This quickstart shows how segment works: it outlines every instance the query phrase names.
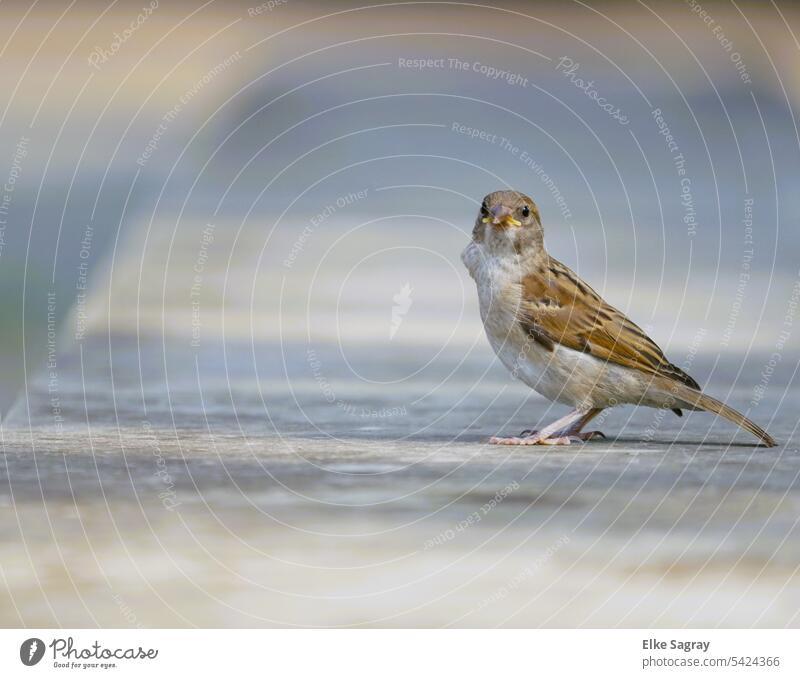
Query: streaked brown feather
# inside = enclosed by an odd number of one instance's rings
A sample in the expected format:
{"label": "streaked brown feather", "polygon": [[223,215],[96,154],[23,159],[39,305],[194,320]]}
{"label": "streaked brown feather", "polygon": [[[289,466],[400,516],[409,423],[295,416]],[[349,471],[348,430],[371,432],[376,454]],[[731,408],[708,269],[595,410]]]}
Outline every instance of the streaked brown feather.
{"label": "streaked brown feather", "polygon": [[608,304],[570,269],[547,255],[522,281],[522,301],[519,318],[525,330],[537,343],[550,349],[559,344],[629,368],[670,378],[694,389],[700,389],[698,383],[682,370],[668,361],[659,347],[634,323],[621,312]]}

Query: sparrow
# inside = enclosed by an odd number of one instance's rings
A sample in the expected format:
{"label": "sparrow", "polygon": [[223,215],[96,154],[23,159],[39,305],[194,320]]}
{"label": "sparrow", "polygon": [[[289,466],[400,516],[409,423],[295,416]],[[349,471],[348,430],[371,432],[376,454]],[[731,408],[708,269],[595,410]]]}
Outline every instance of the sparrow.
{"label": "sparrow", "polygon": [[625,404],[670,409],[680,417],[683,409],[702,410],[720,415],[756,436],[766,447],[777,444],[771,436],[740,413],[701,391],[699,384],[683,370],[668,361],[661,349],[643,330],[607,302],[571,270],[546,252],[540,213],[534,201],[522,193],[507,190],[490,193],[482,202],[469,245],[462,252],[462,260],[476,284],[480,313],[490,345],[512,375],[548,399],[572,407],[572,412],[537,431],[527,430],[515,437],[492,437],[490,444],[523,445],[563,445],[605,436],[599,431],[583,432],[583,428],[605,408]]}

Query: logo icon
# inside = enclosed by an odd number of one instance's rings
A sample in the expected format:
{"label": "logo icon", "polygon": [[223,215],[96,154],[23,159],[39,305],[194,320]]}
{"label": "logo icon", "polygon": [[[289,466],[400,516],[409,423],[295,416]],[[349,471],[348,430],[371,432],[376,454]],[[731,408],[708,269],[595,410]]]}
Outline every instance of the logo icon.
{"label": "logo icon", "polygon": [[403,321],[403,317],[408,313],[413,301],[411,297],[412,288],[407,281],[402,287],[397,294],[392,297],[393,302],[389,335],[389,340],[393,339]]}
{"label": "logo icon", "polygon": [[27,666],[32,666],[38,663],[43,658],[45,651],[45,646],[42,640],[37,638],[29,638],[22,643],[20,649],[20,658],[23,664]]}

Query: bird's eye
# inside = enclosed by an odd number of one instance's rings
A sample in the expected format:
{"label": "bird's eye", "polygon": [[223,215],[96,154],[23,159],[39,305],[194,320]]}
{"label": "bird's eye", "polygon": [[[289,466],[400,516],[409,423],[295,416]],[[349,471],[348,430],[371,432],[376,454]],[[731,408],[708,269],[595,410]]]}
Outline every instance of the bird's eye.
{"label": "bird's eye", "polygon": [[487,215],[488,213],[488,208],[486,204],[486,201],[484,201],[481,206],[481,212],[483,215]]}
{"label": "bird's eye", "polygon": [[528,218],[530,214],[530,211],[528,206],[524,206],[522,209],[522,214],[523,218]]}

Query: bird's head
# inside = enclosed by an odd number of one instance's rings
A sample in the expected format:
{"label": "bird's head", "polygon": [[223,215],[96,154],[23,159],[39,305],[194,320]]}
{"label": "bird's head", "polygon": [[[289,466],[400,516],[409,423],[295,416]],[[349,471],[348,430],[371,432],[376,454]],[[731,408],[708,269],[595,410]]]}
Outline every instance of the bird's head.
{"label": "bird's head", "polygon": [[531,248],[543,248],[543,233],[538,209],[534,201],[526,195],[516,191],[505,190],[492,192],[484,198],[473,231],[473,238],[478,242],[482,242],[493,251],[515,253],[519,254]]}

